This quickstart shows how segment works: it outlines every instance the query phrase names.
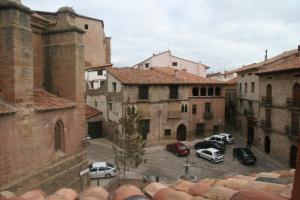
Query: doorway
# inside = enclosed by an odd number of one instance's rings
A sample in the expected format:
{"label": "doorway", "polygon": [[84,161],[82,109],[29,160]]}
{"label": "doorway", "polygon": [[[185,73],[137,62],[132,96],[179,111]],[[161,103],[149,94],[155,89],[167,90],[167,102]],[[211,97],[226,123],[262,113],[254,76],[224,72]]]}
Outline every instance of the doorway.
{"label": "doorway", "polygon": [[266,153],[270,153],[270,149],[271,143],[269,136],[266,136],[265,139],[264,148]]}
{"label": "doorway", "polygon": [[249,141],[253,142],[254,140],[254,128],[252,127],[248,127],[248,136],[247,136]]}
{"label": "doorway", "polygon": [[98,122],[89,122],[88,125],[88,133],[89,135],[92,139],[97,138],[101,138],[103,137],[102,130],[102,122],[100,121],[96,121]]}
{"label": "doorway", "polygon": [[296,168],[297,154],[297,147],[294,145],[292,145],[290,149],[290,167],[294,169]]}
{"label": "doorway", "polygon": [[180,124],[177,129],[177,140],[180,141],[185,141],[186,139],[186,126],[184,124]]}
{"label": "doorway", "polygon": [[196,137],[200,137],[204,136],[205,130],[205,123],[197,123],[196,126]]}

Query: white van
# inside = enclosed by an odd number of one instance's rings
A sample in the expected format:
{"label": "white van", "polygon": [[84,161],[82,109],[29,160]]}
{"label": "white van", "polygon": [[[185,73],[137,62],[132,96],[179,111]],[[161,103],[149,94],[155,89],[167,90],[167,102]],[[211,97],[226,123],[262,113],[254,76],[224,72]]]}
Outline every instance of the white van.
{"label": "white van", "polygon": [[111,164],[112,163],[102,162],[95,162],[89,167],[90,169],[89,174],[90,178],[103,178],[101,177],[109,178],[114,176],[119,173],[118,172],[115,165]]}

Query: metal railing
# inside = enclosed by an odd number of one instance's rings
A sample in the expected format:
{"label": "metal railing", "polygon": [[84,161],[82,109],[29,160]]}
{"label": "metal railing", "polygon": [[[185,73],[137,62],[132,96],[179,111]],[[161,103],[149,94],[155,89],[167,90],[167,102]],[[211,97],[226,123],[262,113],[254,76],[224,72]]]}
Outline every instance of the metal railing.
{"label": "metal railing", "polygon": [[292,126],[293,127],[289,126],[285,126],[285,131],[288,136],[290,139],[299,140],[299,136],[300,130],[299,128],[296,128]]}
{"label": "metal railing", "polygon": [[292,98],[287,98],[286,101],[286,105],[289,107],[300,107],[300,101],[296,101]]}

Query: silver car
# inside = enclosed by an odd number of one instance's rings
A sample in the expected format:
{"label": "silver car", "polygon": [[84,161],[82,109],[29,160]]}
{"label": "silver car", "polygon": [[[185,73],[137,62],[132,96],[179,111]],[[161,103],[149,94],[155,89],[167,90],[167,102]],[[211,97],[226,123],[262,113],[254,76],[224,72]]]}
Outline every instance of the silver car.
{"label": "silver car", "polygon": [[119,173],[118,172],[116,166],[110,163],[104,162],[94,162],[90,167],[90,169],[89,174],[90,178],[103,178],[101,177],[109,178],[114,176]]}

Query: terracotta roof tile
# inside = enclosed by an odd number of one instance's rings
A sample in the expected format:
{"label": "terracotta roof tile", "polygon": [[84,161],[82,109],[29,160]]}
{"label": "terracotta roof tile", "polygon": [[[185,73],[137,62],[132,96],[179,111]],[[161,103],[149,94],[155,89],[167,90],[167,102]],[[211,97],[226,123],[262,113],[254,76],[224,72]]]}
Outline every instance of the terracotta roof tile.
{"label": "terracotta roof tile", "polygon": [[235,194],[234,194],[230,200],[286,200],[286,199],[279,196],[274,195],[267,192],[262,191],[250,190],[242,190]]}
{"label": "terracotta roof tile", "polygon": [[48,111],[52,110],[69,108],[76,107],[76,103],[71,101],[57,96],[44,90],[40,89],[35,89],[34,92],[34,108],[38,111]]}
{"label": "terracotta roof tile", "polygon": [[16,108],[8,104],[3,101],[0,100],[0,115],[9,114],[15,113],[16,112]]}
{"label": "terracotta roof tile", "polygon": [[97,110],[97,109],[92,107],[88,105],[85,105],[85,113],[86,119],[87,119],[102,113],[101,111]]}
{"label": "terracotta roof tile", "polygon": [[170,67],[160,67],[158,68],[152,68],[148,70],[143,69],[123,68],[109,68],[108,70],[110,74],[111,74],[121,82],[124,84],[223,84],[222,82],[208,78],[204,78],[194,75],[183,70],[176,70]]}

